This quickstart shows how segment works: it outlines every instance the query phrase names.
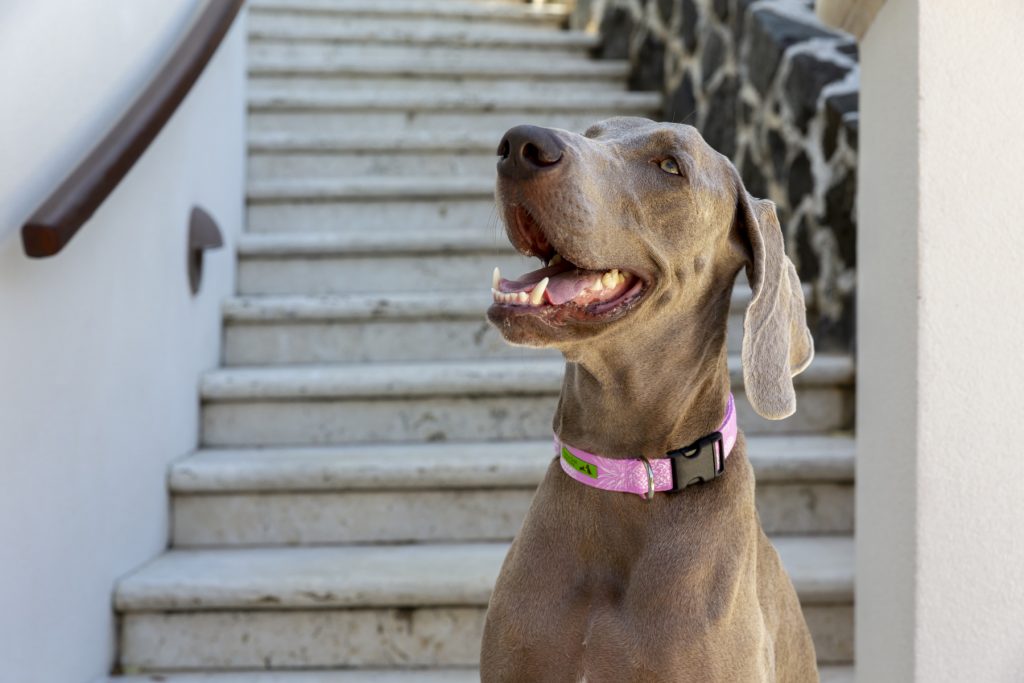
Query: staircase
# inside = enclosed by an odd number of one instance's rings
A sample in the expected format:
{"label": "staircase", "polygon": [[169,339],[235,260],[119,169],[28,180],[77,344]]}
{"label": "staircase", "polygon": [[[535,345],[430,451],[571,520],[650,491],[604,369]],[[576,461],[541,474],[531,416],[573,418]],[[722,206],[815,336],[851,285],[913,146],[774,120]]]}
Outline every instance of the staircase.
{"label": "staircase", "polygon": [[[658,95],[625,91],[626,63],[589,61],[593,37],[559,30],[566,12],[560,4],[530,6],[505,0],[253,0],[249,20],[250,48],[248,229],[238,246],[238,296],[224,304],[224,365],[202,379],[202,448],[171,468],[172,549],[118,584],[121,681],[327,683],[473,681],[487,599],[507,547],[552,454],[548,438],[563,365],[556,353],[508,348],[484,321],[493,266],[511,274],[535,267],[513,253],[499,227],[492,196],[496,144],[507,127],[526,122],[579,130],[610,114],[656,115]],[[828,682],[852,681],[853,514],[852,365],[849,357],[823,355],[798,379],[799,413],[781,424],[762,421],[743,402],[738,362],[731,365],[750,456],[757,474],[759,511],[797,587]],[[729,346],[736,352],[745,294],[736,294]]]}

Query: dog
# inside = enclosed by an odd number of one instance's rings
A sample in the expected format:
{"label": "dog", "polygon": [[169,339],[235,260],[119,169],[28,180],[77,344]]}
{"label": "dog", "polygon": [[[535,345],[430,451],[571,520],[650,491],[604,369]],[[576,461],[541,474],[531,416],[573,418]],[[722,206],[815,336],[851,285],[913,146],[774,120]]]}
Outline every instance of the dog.
{"label": "dog", "polygon": [[[807,367],[814,354],[800,281],[786,254],[774,204],[750,197],[730,160],[713,150],[693,127],[626,117],[603,120],[580,134],[528,125],[509,129],[499,145],[497,196],[508,238],[519,252],[540,259],[545,267],[510,281],[496,273],[488,319],[510,344],[559,349],[567,364],[553,424],[557,451],[504,562],[488,607],[481,650],[481,680],[485,683],[761,682],[802,683],[818,680],[814,648],[795,591],[761,525],[755,508],[754,479],[741,432],[736,434],[727,363],[726,328],[734,279],[744,267],[753,293],[745,314],[742,354],[745,397],[765,418],[782,419],[796,410],[792,377]],[[596,488],[598,466],[629,464],[635,495]]]}

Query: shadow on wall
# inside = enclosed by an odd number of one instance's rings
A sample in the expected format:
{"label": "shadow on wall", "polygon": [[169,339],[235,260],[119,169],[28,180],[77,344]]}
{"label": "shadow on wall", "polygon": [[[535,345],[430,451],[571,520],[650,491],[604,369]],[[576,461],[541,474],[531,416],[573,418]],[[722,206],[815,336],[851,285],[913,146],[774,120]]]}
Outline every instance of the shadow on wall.
{"label": "shadow on wall", "polygon": [[659,90],[664,94],[664,119],[696,125],[710,144],[735,161],[751,194],[772,199],[777,204],[790,254],[805,282],[812,284],[811,321],[819,348],[846,349],[854,344],[855,213],[858,83],[857,45],[851,36],[824,26],[816,17],[810,0],[578,0],[572,20],[574,27],[597,31],[603,39],[597,57],[632,61],[630,87],[637,90]]}

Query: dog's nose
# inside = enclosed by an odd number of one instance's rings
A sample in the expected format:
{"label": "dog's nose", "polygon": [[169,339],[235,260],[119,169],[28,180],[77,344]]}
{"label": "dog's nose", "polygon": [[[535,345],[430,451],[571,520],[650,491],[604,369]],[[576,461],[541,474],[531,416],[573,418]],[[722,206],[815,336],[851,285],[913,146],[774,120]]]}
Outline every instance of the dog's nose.
{"label": "dog's nose", "polygon": [[538,173],[555,167],[563,158],[564,144],[554,131],[533,125],[522,125],[514,127],[507,131],[500,143],[497,152],[499,159],[497,166],[499,174],[516,179],[525,179]]}

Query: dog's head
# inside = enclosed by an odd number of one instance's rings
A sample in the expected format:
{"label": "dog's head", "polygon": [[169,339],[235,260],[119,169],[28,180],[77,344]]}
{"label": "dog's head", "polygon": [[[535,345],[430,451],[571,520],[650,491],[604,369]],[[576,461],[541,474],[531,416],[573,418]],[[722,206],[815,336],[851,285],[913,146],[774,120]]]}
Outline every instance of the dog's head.
{"label": "dog's head", "polygon": [[[582,135],[562,130],[521,125],[508,131],[499,145],[497,196],[509,239],[521,253],[541,259],[544,267],[513,280],[496,278],[494,299],[487,316],[510,343],[532,346],[554,346],[566,353],[601,352],[607,345],[627,354],[631,336],[661,331],[712,307],[727,306],[734,276],[745,265],[754,295],[746,313],[742,354],[746,395],[755,409],[767,418],[781,419],[796,410],[791,377],[806,368],[813,355],[813,343],[806,324],[802,290],[793,265],[785,255],[781,231],[773,203],[749,196],[731,162],[706,144],[694,127],[635,118],[614,118],[593,125]],[[701,329],[677,329],[680,343],[701,343]]]}

